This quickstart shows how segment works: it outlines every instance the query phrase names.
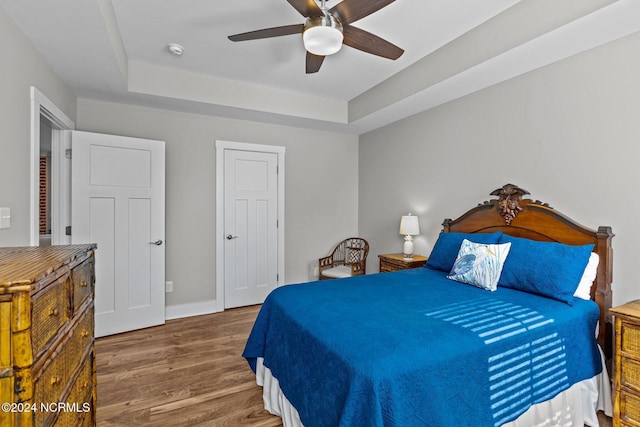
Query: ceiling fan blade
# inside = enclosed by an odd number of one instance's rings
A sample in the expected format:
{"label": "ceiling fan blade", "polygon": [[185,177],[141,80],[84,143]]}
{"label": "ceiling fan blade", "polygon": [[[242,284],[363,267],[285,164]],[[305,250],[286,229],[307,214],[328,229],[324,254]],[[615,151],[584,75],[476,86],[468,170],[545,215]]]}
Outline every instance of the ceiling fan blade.
{"label": "ceiling fan blade", "polygon": [[306,74],[309,74],[318,72],[324,60],[325,56],[320,56],[312,54],[308,52],[306,54]]}
{"label": "ceiling fan blade", "polygon": [[330,13],[339,20],[342,25],[347,25],[365,17],[381,9],[395,1],[396,0],[344,0],[329,10]]}
{"label": "ceiling fan blade", "polygon": [[394,60],[398,59],[404,52],[404,50],[393,44],[379,37],[364,30],[348,25],[343,27],[344,44],[356,49],[378,56]]}
{"label": "ceiling fan blade", "polygon": [[323,12],[314,0],[287,0],[302,16],[307,17],[314,17],[323,16]]}
{"label": "ceiling fan blade", "polygon": [[233,42],[259,39],[282,36],[294,34],[301,34],[305,24],[295,24],[293,25],[275,27],[237,34],[229,36],[227,37]]}

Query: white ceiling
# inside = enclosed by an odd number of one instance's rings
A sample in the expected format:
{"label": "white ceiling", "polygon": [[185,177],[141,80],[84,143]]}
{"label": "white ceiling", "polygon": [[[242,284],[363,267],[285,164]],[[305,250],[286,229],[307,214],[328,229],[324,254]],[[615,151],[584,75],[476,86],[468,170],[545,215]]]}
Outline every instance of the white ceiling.
{"label": "white ceiling", "polygon": [[[80,97],[106,100],[320,129],[362,133],[391,122],[626,35],[640,30],[640,0],[399,0],[354,24],[403,48],[406,52],[395,62],[344,46],[339,53],[326,58],[318,74],[305,75],[305,53],[300,35],[232,43],[227,35],[276,26],[304,23],[304,18],[284,0],[0,0],[0,7],[4,8],[62,79]],[[185,46],[183,57],[169,55],[166,44],[173,42]],[[331,8],[337,0],[326,2]]]}

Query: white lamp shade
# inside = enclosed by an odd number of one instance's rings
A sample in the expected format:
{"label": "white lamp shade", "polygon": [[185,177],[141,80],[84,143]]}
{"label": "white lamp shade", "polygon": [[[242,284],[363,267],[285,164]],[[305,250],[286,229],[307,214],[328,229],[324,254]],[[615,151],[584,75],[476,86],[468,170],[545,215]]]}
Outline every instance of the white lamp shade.
{"label": "white lamp shade", "polygon": [[305,49],[314,55],[325,56],[333,54],[339,51],[342,46],[343,40],[343,36],[342,32],[335,28],[330,26],[314,26],[306,29],[303,34],[303,41]]}
{"label": "white lamp shade", "polygon": [[419,226],[418,217],[410,214],[405,216],[402,216],[400,225],[399,234],[404,235],[419,235],[420,233]]}

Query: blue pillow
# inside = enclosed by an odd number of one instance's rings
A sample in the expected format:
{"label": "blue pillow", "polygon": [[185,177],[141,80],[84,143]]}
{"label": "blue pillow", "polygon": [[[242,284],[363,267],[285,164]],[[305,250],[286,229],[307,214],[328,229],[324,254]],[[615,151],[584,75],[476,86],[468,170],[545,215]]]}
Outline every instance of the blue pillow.
{"label": "blue pillow", "polygon": [[573,295],[580,281],[594,246],[593,244],[575,246],[552,242],[546,242],[514,237],[505,234],[500,237],[500,244],[509,242],[512,244],[497,285],[540,295],[565,302],[572,306]]}
{"label": "blue pillow", "polygon": [[451,271],[459,252],[463,240],[466,239],[473,243],[494,244],[499,243],[500,236],[504,233],[499,231],[492,233],[449,233],[441,232],[427,261],[425,267],[431,269],[445,271],[448,273]]}

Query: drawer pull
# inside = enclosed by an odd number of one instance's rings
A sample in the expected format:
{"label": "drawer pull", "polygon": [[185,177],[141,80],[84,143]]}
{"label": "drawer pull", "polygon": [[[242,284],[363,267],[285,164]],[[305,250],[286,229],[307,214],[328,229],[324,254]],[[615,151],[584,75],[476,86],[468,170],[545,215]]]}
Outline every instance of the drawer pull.
{"label": "drawer pull", "polygon": [[62,379],[60,376],[55,376],[51,378],[51,386],[54,386],[60,384]]}
{"label": "drawer pull", "polygon": [[60,312],[58,308],[59,307],[55,307],[50,310],[49,316],[57,316],[61,313]]}
{"label": "drawer pull", "polygon": [[83,330],[81,334],[82,338],[86,338],[89,337],[90,333],[89,332],[85,330],[84,332]]}
{"label": "drawer pull", "polygon": [[87,282],[85,281],[81,281],[79,285],[81,287],[87,287]]}

